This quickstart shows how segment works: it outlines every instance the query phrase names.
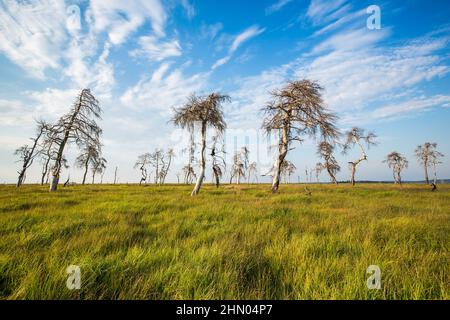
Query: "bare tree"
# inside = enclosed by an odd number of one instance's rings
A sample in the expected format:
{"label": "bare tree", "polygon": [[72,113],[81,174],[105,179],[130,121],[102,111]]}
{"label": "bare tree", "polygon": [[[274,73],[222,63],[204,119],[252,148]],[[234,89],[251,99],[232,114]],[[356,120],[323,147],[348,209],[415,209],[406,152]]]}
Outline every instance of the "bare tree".
{"label": "bare tree", "polygon": [[182,170],[184,174],[184,184],[192,184],[195,179],[197,179],[194,169],[192,165],[188,164],[189,165],[184,166]]}
{"label": "bare tree", "polygon": [[41,145],[39,154],[42,165],[41,174],[41,185],[44,185],[44,183],[48,183],[49,178],[50,170],[49,171],[50,162],[56,158],[56,152],[53,147],[55,147],[51,138],[47,137],[43,141]]}
{"label": "bare tree", "polygon": [[37,126],[37,133],[35,138],[31,138],[32,142],[32,146],[25,145],[15,150],[14,154],[19,157],[19,161],[22,163],[22,167],[18,172],[19,176],[18,177],[17,187],[20,187],[24,182],[26,178],[26,173],[27,169],[31,166],[34,160],[40,153],[38,149],[38,144],[41,137],[46,133],[49,128],[48,124],[43,121],[38,121]]}
{"label": "bare tree", "polygon": [[257,163],[255,162],[253,162],[249,164],[247,173],[248,179],[247,183],[250,184],[251,182],[251,178],[253,175],[254,179],[255,177],[256,183],[258,183],[257,170]]}
{"label": "bare tree", "polygon": [[[168,173],[170,169],[172,161],[172,160],[175,156],[175,152],[174,152],[173,148],[169,148],[163,158],[163,165],[161,169],[161,176],[160,183],[164,184]],[[164,159],[168,158],[167,159],[167,160]],[[167,163],[165,162],[166,160],[167,162]]]}
{"label": "bare tree", "polygon": [[240,184],[241,178],[242,177],[246,178],[245,177],[245,161],[243,158],[243,153],[241,152],[236,152],[233,157],[233,164],[231,168],[230,177],[230,184],[232,183],[232,179],[236,177],[236,184]]}
{"label": "bare tree", "polygon": [[321,165],[322,168],[326,170],[330,178],[333,183],[338,184],[335,176],[341,169],[338,163],[333,155],[334,151],[334,146],[326,141],[322,141],[318,146],[317,150],[317,154],[323,159],[323,163],[316,164],[316,173],[318,169],[318,165]]}
{"label": "bare tree", "polygon": [[406,158],[404,157],[399,153],[395,151],[387,155],[386,159],[382,163],[387,163],[389,167],[393,169],[393,177],[396,184],[398,183],[402,186],[401,171],[404,169],[408,167],[408,162]]}
{"label": "bare tree", "polygon": [[226,128],[226,124],[223,117],[222,107],[222,103],[230,100],[229,96],[218,93],[213,93],[204,97],[192,95],[184,106],[178,109],[174,110],[175,114],[172,120],[176,126],[192,130],[197,122],[200,126],[201,138],[201,146],[200,161],[201,171],[191,195],[194,196],[200,192],[201,186],[205,177],[206,161],[206,136],[207,128],[211,127],[222,133]]}
{"label": "bare tree", "polygon": [[263,109],[266,116],[262,126],[269,135],[274,131],[279,134],[278,154],[273,169],[273,179],[271,191],[274,193],[278,192],[280,180],[281,166],[294,141],[302,142],[302,135],[316,136],[318,130],[320,130],[323,140],[335,140],[338,136],[338,131],[334,124],[338,118],[334,114],[327,112],[320,92],[324,89],[318,84],[308,80],[302,80],[300,81],[290,81],[283,89],[272,92],[272,101],[267,104]]}
{"label": "bare tree", "polygon": [[163,150],[159,149],[155,149],[155,151],[154,152],[150,154],[150,164],[154,167],[155,171],[155,175],[154,180],[155,184],[161,184],[161,183],[163,172],[162,168],[165,166],[164,155],[164,154]]}
{"label": "bare tree", "polygon": [[148,177],[147,166],[150,164],[151,160],[152,157],[150,153],[146,153],[144,154],[139,156],[134,166],[135,169],[139,168],[139,169],[141,172],[141,179],[139,185],[140,183],[141,186],[142,182],[147,182]]}
{"label": "bare tree", "polygon": [[323,169],[323,167],[322,163],[318,162],[319,163],[316,163],[314,171],[315,171],[315,174],[317,183],[320,183],[320,175]]}
{"label": "bare tree", "polygon": [[84,169],[83,179],[82,181],[82,185],[85,185],[87,174],[90,164],[92,168],[96,163],[97,160],[100,156],[101,151],[100,150],[100,146],[88,145],[82,149],[82,150],[81,154],[76,158],[76,162],[75,163],[76,167]]}
{"label": "bare tree", "polygon": [[294,174],[297,168],[296,167],[293,163],[285,159],[282,164],[281,167],[281,175],[284,176],[284,183],[290,183],[291,181],[291,175]]}
{"label": "bare tree", "polygon": [[92,174],[92,184],[96,183],[95,182],[95,178],[96,174],[102,174],[106,169],[107,160],[104,158],[99,156],[95,158],[94,158],[91,170]]}
{"label": "bare tree", "polygon": [[371,146],[378,145],[375,141],[377,136],[372,132],[365,133],[365,130],[357,127],[355,127],[346,133],[346,142],[344,143],[344,147],[343,152],[346,153],[350,149],[356,145],[360,148],[361,154],[360,158],[357,160],[349,163],[351,174],[351,182],[354,186],[356,182],[355,180],[356,170],[359,165],[362,161],[367,161],[367,154],[365,149],[363,145],[365,144],[368,150]]}
{"label": "bare tree", "polygon": [[55,162],[52,171],[52,180],[49,191],[53,192],[57,190],[65,147],[70,141],[74,141],[78,146],[87,145],[98,145],[102,131],[95,121],[95,119],[100,119],[101,110],[99,106],[98,100],[94,97],[89,89],[83,89],[77,98],[70,111],[59,119],[58,123],[51,129],[53,142],[57,145],[57,152]]}
{"label": "bare tree", "polygon": [[223,176],[223,174],[226,170],[225,153],[222,132],[216,130],[216,131],[213,137],[213,142],[211,150],[213,176],[213,178],[215,181],[216,188],[219,188],[220,180]]}
{"label": "bare tree", "polygon": [[424,166],[425,178],[426,183],[429,184],[428,168],[433,165],[435,178],[434,179],[436,184],[437,177],[436,170],[436,165],[440,163],[438,160],[444,156],[443,154],[436,150],[438,144],[427,142],[422,145],[418,146],[415,151],[415,154],[421,164]]}

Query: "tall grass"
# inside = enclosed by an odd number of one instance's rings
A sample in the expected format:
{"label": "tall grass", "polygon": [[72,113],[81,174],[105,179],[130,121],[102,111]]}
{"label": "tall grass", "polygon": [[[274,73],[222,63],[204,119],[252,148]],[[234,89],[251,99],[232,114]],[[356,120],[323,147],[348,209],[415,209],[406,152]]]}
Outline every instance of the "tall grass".
{"label": "tall grass", "polygon": [[[64,188],[53,194],[48,193],[46,187],[28,186],[18,189],[11,186],[0,186],[0,297],[4,299],[450,299],[450,186],[441,186],[438,192],[432,194],[426,186],[361,185],[355,186],[310,185],[312,196],[307,196],[300,185],[282,185],[280,195],[271,195],[268,186],[256,185],[224,186],[219,189],[206,185],[198,197],[190,197],[191,186],[145,186],[79,186]],[[82,285],[80,290],[67,290],[65,269],[70,265],[81,266]],[[366,286],[368,265],[379,265],[382,272],[382,290],[368,290]]]}

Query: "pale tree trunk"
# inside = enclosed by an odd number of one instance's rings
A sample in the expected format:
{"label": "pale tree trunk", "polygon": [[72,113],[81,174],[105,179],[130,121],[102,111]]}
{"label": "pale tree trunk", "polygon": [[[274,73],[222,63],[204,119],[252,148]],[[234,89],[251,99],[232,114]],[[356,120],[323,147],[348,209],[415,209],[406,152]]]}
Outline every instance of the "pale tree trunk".
{"label": "pale tree trunk", "polygon": [[356,182],[355,179],[356,168],[357,164],[352,162],[350,162],[351,168],[351,182],[353,186],[354,186]]}
{"label": "pale tree trunk", "polygon": [[117,165],[115,169],[114,180],[114,186],[116,184],[117,178],[117,169],[118,171]]}
{"label": "pale tree trunk", "polygon": [[88,156],[85,163],[85,171],[83,176],[82,185],[85,185],[86,178],[88,169],[88,165],[89,163],[90,157]]}
{"label": "pale tree trunk", "polygon": [[284,160],[287,154],[288,150],[288,136],[287,127],[283,127],[282,131],[282,135],[279,148],[279,154],[274,167],[275,170],[271,189],[272,193],[277,193],[279,189],[280,180],[281,172],[281,167]]}
{"label": "pale tree trunk", "polygon": [[428,161],[426,161],[424,162],[424,166],[425,178],[426,184],[429,184],[428,168]]}
{"label": "pale tree trunk", "polygon": [[437,182],[437,174],[436,167],[436,163],[433,163],[434,178],[434,183],[436,186]]}
{"label": "pale tree trunk", "polygon": [[200,161],[201,165],[201,171],[199,175],[195,186],[191,194],[191,196],[195,196],[199,194],[205,175],[206,161],[205,157],[206,145],[206,123],[204,122],[202,123],[201,134],[202,145],[201,150],[201,157]]}
{"label": "pale tree trunk", "polygon": [[43,186],[47,176],[47,182],[48,180],[48,169],[51,158],[49,156],[43,166],[41,181],[41,186],[42,184]]}

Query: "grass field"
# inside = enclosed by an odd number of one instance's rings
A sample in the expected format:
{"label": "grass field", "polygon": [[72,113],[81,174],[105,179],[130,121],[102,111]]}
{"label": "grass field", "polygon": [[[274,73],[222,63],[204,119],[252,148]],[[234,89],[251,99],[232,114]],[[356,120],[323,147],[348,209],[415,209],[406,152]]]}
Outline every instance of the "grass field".
{"label": "grass field", "polygon": [[[317,185],[309,186],[313,196],[306,196],[302,185],[282,185],[280,195],[271,195],[268,185],[205,187],[197,198],[190,198],[191,186],[78,186],[62,188],[55,194],[48,193],[47,187],[25,186],[19,190],[12,186],[0,186],[0,298],[5,299],[450,299],[450,185],[443,186],[434,194],[425,185],[396,186],[379,184],[350,186]],[[369,265],[379,265],[382,273],[382,290],[368,290],[366,269]],[[70,265],[81,266],[81,290],[68,290],[66,286],[66,268]]]}

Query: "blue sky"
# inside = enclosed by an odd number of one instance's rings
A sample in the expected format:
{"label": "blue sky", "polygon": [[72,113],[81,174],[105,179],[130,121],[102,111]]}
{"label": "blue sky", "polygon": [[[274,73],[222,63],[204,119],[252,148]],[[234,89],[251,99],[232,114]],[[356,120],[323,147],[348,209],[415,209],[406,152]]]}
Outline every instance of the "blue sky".
{"label": "blue sky", "polygon": [[[422,179],[422,171],[413,155],[414,148],[425,141],[438,142],[439,150],[447,156],[437,170],[440,177],[450,178],[449,114],[450,110],[450,3],[446,1],[414,1],[286,0],[252,1],[148,0],[110,1],[102,0],[80,1],[34,0],[22,1],[0,0],[0,182],[15,182],[18,165],[13,155],[14,149],[27,142],[34,132],[34,119],[55,120],[67,110],[81,88],[90,87],[103,106],[104,152],[109,164],[104,181],[112,180],[115,165],[119,167],[120,182],[136,182],[140,174],[132,167],[138,155],[159,148],[175,147],[177,158],[169,179],[173,181],[188,157],[181,151],[186,145],[186,134],[169,124],[173,106],[181,105],[192,92],[202,94],[217,90],[229,94],[233,102],[224,106],[229,129],[226,136],[229,155],[245,144],[250,145],[252,161],[257,161],[262,174],[270,165],[274,153],[266,148],[275,141],[266,141],[259,130],[262,120],[260,109],[270,97],[268,92],[281,86],[289,79],[309,79],[317,81],[325,88],[324,99],[330,109],[340,116],[339,126],[343,131],[356,125],[377,132],[379,145],[369,150],[369,161],[361,165],[357,178],[376,180],[391,179],[392,174],[382,161],[387,153],[395,150],[404,154],[410,162],[403,179]],[[287,156],[298,168],[297,176],[305,181],[305,169],[313,167],[317,161],[314,139],[307,139]],[[368,30],[366,8],[376,4],[381,10],[381,29]],[[356,151],[347,155],[336,155],[342,167],[338,179],[348,179],[347,163],[359,157]],[[73,146],[68,149],[70,169],[63,174],[79,180],[81,172],[72,165],[78,150]],[[28,182],[37,182],[40,169],[38,164],[29,171]],[[328,180],[324,173],[321,181]]]}

